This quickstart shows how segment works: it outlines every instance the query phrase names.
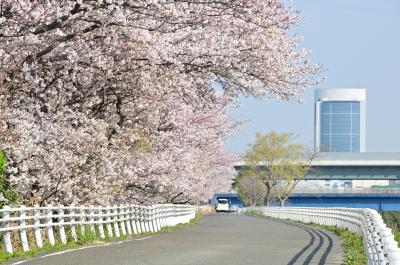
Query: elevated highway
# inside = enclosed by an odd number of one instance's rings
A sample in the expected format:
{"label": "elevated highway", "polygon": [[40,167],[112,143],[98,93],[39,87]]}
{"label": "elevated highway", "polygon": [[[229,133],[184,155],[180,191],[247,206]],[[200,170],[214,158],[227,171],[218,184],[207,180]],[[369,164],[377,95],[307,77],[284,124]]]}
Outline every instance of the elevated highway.
{"label": "elevated highway", "polygon": [[[311,163],[311,168],[304,178],[306,180],[400,180],[400,153],[378,153],[367,152],[363,153],[318,153],[314,160]],[[237,171],[241,170],[245,167],[245,163],[243,161],[238,163],[234,166]]]}

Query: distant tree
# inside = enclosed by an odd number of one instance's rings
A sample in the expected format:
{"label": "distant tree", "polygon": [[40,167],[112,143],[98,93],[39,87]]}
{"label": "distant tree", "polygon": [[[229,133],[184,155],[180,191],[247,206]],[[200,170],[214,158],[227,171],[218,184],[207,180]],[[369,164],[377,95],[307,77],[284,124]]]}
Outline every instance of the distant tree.
{"label": "distant tree", "polygon": [[240,199],[244,205],[249,206],[258,206],[263,205],[265,197],[266,192],[266,188],[262,181],[258,177],[254,175],[242,175],[237,178],[236,184],[236,189]]}
{"label": "distant tree", "polygon": [[274,172],[273,175],[278,176],[278,180],[277,184],[273,188],[273,193],[275,197],[279,200],[281,207],[284,207],[286,202],[288,198],[293,192],[298,183],[302,180],[304,176],[310,168],[310,164],[314,156],[312,153],[308,153],[302,146],[298,146],[298,150],[291,150],[293,156],[290,160],[284,159],[280,162],[278,167],[273,167]]}
{"label": "distant tree", "polygon": [[251,145],[249,150],[245,153],[245,168],[242,173],[244,176],[255,176],[265,185],[265,203],[269,207],[277,198],[282,206],[284,206],[287,199],[298,183],[304,176],[309,169],[312,160],[314,155],[308,151],[303,145],[290,143],[296,138],[293,133],[285,133],[279,134],[273,131],[264,134],[257,133],[255,143]]}

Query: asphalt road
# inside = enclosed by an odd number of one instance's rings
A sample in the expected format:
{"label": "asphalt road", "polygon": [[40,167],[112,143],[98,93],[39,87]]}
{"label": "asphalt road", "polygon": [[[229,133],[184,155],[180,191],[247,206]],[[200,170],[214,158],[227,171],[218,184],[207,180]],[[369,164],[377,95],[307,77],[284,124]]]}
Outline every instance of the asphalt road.
{"label": "asphalt road", "polygon": [[326,231],[292,223],[278,222],[273,220],[233,214],[216,214],[203,217],[199,224],[190,226],[171,232],[160,233],[152,237],[148,237],[141,240],[133,240],[106,246],[100,246],[67,252],[51,256],[35,258],[21,264],[31,265],[35,264],[46,265],[261,265],[328,264],[341,264],[343,259],[343,252],[338,239],[333,233]]}

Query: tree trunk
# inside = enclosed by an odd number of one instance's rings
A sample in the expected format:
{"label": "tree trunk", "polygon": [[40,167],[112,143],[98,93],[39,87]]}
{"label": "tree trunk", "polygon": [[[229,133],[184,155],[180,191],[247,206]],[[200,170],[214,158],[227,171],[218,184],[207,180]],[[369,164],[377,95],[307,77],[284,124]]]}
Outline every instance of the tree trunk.
{"label": "tree trunk", "polygon": [[285,204],[286,198],[282,198],[284,199],[279,199],[280,201],[280,207],[285,207]]}
{"label": "tree trunk", "polygon": [[271,187],[270,189],[269,185],[265,185],[267,186],[266,201],[267,207],[270,207],[270,202],[271,202],[270,198],[271,192]]}

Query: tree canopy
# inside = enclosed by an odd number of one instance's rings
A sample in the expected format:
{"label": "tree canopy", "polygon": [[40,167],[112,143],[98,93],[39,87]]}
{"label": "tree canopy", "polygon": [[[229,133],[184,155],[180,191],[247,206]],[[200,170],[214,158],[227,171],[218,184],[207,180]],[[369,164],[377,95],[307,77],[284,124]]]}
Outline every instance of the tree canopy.
{"label": "tree canopy", "polygon": [[242,0],[203,1],[139,0],[0,0],[0,147],[6,152],[8,161],[7,177],[25,199],[38,198],[40,202],[87,203],[133,202],[146,203],[165,201],[180,202],[206,200],[213,191],[226,187],[234,173],[232,166],[233,155],[223,150],[223,142],[234,130],[237,123],[225,115],[240,94],[274,97],[285,100],[298,99],[301,92],[313,83],[319,67],[309,62],[309,52],[297,47],[299,38],[290,32],[299,20],[299,14],[284,3],[277,0],[246,1]]}
{"label": "tree canopy", "polygon": [[260,185],[256,183],[263,183],[265,187],[265,193],[261,195],[258,187],[257,196],[262,196],[263,200],[258,199],[257,201],[264,201],[268,206],[274,203],[277,198],[283,207],[285,202],[294,189],[297,184],[304,176],[310,168],[310,164],[315,154],[308,151],[303,145],[292,143],[295,137],[293,133],[277,133],[272,131],[265,134],[257,133],[255,142],[251,144],[249,150],[244,154],[245,166],[238,179],[238,187],[243,188],[243,183],[252,181],[253,185],[246,184],[254,191],[248,190],[238,193],[243,195],[243,200],[249,200],[245,197],[255,193],[254,185]]}

